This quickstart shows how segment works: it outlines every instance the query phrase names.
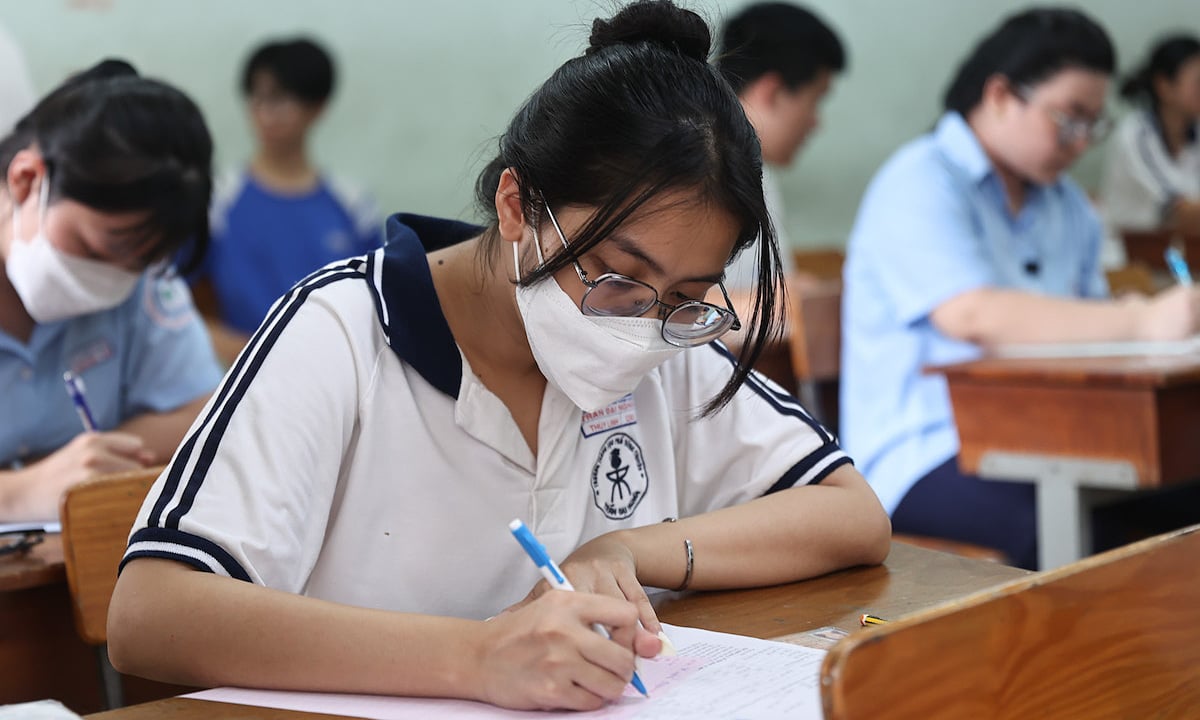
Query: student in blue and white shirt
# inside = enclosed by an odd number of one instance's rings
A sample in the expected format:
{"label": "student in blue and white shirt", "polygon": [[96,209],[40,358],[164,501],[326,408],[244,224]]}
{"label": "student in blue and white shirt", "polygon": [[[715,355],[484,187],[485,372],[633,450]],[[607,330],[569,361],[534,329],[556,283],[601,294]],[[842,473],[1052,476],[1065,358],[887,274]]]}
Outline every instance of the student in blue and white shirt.
{"label": "student in blue and white shirt", "polygon": [[955,462],[959,446],[944,378],[922,368],[976,358],[989,346],[1016,343],[1183,338],[1200,328],[1200,290],[1177,287],[1151,299],[1138,296],[1110,301],[1099,261],[1101,227],[1083,192],[1064,173],[1102,132],[1105,100],[1115,57],[1106,32],[1081,12],[1055,9],[1035,9],[1012,15],[982,41],[960,67],[945,96],[945,112],[933,131],[900,148],[878,172],[865,193],[849,242],[845,279],[841,397],[842,439],[890,513],[895,531],[939,536],[1002,549],[1013,562],[1031,568],[1037,557],[1032,485],[983,481],[960,473]]}
{"label": "student in blue and white shirt", "polygon": [[[588,53],[566,62],[518,111],[476,187],[488,227],[413,216],[393,217],[384,250],[329,266],[302,282],[274,308],[149,496],[134,527],[110,615],[109,652],[121,670],[184,682],[471,698],[514,708],[596,708],[622,693],[638,657],[657,654],[659,625],[642,586],[710,589],[778,584],[885,557],[890,528],[875,496],[830,436],[787,395],[708,342],[738,324],[727,306],[701,303],[737,249],[764,233],[763,261],[778,267],[762,190],[757,140],[732,90],[706,62],[710,37],[702,19],[667,2],[640,2],[594,24]],[[506,528],[521,517],[559,559],[579,593],[549,592]],[[766,314],[749,318],[748,360],[770,331],[775,283],[758,289]],[[612,642],[589,629],[594,621],[612,628]]]}
{"label": "student in blue and white shirt", "polygon": [[[0,211],[8,222],[0,224],[0,415],[0,521],[44,521],[57,518],[60,495],[72,485],[98,473],[130,470],[167,461],[221,375],[184,283],[164,273],[162,261],[190,239],[195,253],[204,252],[210,187],[211,142],[198,109],[186,96],[165,84],[141,78],[125,63],[108,61],[71,79],[47,96],[0,143],[0,166],[6,170],[0,190]],[[64,387],[63,374],[68,370],[84,380],[97,432],[85,432]]]}
{"label": "student in blue and white shirt", "polygon": [[335,72],[331,56],[312,40],[301,38],[267,42],[254,51],[244,67],[241,86],[259,147],[246,169],[222,175],[217,184],[211,214],[213,240],[204,265],[194,279],[210,281],[217,302],[220,321],[241,343],[260,325],[271,305],[297,281],[332,261],[369,252],[382,244],[382,225],[373,199],[359,187],[319,171],[309,157],[307,142],[311,130],[323,114],[334,88]]}
{"label": "student in blue and white shirt", "polygon": [[1142,68],[1132,74],[1122,86],[1122,94],[1136,106],[1122,121],[1108,147],[1101,189],[1101,203],[1105,217],[1113,230],[1146,230],[1172,226],[1189,233],[1200,234],[1200,40],[1190,35],[1176,35],[1164,39],[1157,44]]}

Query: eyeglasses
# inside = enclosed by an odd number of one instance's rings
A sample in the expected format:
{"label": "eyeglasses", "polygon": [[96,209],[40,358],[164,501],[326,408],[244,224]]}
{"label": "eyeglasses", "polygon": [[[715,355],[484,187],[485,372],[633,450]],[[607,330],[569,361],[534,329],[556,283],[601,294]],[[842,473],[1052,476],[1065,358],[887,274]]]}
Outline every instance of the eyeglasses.
{"label": "eyeglasses", "polygon": [[[730,330],[739,330],[741,326],[723,283],[718,283],[726,304],[726,309],[698,300],[689,300],[677,305],[671,305],[661,301],[657,290],[648,284],[618,273],[605,273],[591,281],[572,252],[572,261],[580,280],[587,288],[581,303],[583,314],[605,317],[638,317],[659,305],[662,324],[661,334],[664,340],[674,346],[688,348],[711,342]],[[571,252],[564,233],[547,204],[547,214],[559,236],[565,250]]]}
{"label": "eyeglasses", "polygon": [[1021,87],[1014,92],[1015,96],[1028,105],[1040,109],[1049,117],[1056,127],[1058,143],[1065,148],[1071,146],[1085,139],[1090,145],[1104,140],[1112,129],[1113,125],[1112,119],[1105,115],[1092,119],[1074,117],[1056,109],[1032,103],[1030,99],[1033,91],[1031,87]]}
{"label": "eyeglasses", "polygon": [[44,538],[44,532],[40,530],[34,530],[20,532],[0,533],[0,556],[22,553],[42,542]]}

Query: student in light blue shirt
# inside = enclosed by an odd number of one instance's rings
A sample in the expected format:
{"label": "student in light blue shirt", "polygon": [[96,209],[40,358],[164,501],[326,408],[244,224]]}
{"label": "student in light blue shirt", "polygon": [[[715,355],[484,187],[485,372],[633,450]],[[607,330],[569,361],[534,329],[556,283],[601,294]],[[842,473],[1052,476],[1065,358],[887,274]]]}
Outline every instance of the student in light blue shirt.
{"label": "student in light blue shirt", "polygon": [[1028,485],[984,481],[958,473],[956,461],[959,445],[944,379],[922,373],[924,367],[978,358],[986,347],[1008,343],[1180,338],[1195,331],[1200,320],[1200,294],[1180,287],[1156,297],[1110,300],[1099,262],[1101,227],[1082,190],[1063,173],[1108,127],[1103,111],[1115,54],[1105,31],[1085,15],[1072,10],[1034,9],[1012,16],[980,43],[960,68],[946,95],[944,113],[932,132],[905,145],[880,169],[864,196],[849,243],[845,275],[841,401],[843,440],[892,516],[895,531],[944,537],[999,548],[1015,563],[1031,568],[1037,560],[1033,489]]}
{"label": "student in light blue shirt", "polygon": [[[185,286],[166,269],[165,260],[191,239],[194,253],[202,253],[207,236],[207,208],[211,191],[211,141],[197,107],[177,89],[140,77],[126,63],[108,61],[70,79],[40,102],[0,144],[0,218],[0,353],[0,522],[55,520],[62,493],[73,484],[99,473],[129,470],[167,461],[221,375],[207,337]],[[96,429],[86,433],[65,390],[63,375],[68,370],[83,379]]]}

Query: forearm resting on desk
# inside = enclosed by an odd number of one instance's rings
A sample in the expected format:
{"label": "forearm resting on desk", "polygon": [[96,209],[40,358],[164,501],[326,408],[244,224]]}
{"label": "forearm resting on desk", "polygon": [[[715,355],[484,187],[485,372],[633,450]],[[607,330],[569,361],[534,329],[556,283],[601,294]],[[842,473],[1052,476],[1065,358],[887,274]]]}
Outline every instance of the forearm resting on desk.
{"label": "forearm resting on desk", "polygon": [[238,685],[265,688],[424,695],[448,694],[463,680],[457,675],[470,648],[454,639],[468,636],[469,621],[425,616],[410,616],[339,605],[197,571],[169,560],[139,559],[125,567],[114,592],[108,622],[108,651],[114,665],[123,672],[192,686]]}
{"label": "forearm resting on desk", "polygon": [[696,590],[757,587],[805,579],[855,565],[879,564],[886,558],[890,544],[891,524],[873,491],[853,466],[845,465],[832,472],[821,484],[788,489],[740,505],[670,523],[660,523],[617,533],[635,555],[639,582],[645,585],[669,588],[680,586],[685,574],[686,560],[683,539],[691,540],[694,551],[693,575],[689,587]]}
{"label": "forearm resting on desk", "polygon": [[1194,288],[1175,287],[1151,298],[1138,295],[1126,296],[1116,300],[1091,300],[1051,297],[1010,289],[982,288],[962,293],[940,304],[930,315],[933,325],[946,336],[983,345],[1140,340],[1164,340],[1181,339],[1195,332],[1200,312],[1200,296]]}
{"label": "forearm resting on desk", "polygon": [[[467,698],[519,709],[595,709],[619,695],[634,673],[634,652],[651,658],[661,648],[658,640],[637,626],[637,610],[631,603],[585,593],[551,593],[526,610],[502,614],[488,622],[359,608],[305,597],[198,571],[172,561],[143,558],[129,563],[116,584],[108,619],[108,654],[118,670],[170,682],[202,686],[231,685],[276,689]],[[611,628],[611,639],[592,631],[593,622]]]}

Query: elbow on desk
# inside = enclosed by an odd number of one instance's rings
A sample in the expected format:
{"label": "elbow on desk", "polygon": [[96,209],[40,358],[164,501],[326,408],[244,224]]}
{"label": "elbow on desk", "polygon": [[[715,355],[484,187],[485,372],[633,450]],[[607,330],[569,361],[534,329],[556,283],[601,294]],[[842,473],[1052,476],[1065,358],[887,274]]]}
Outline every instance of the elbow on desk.
{"label": "elbow on desk", "polygon": [[860,550],[860,561],[856,564],[867,565],[879,565],[885,561],[890,551],[891,543],[892,529],[889,517],[881,505],[868,523],[862,534],[862,546]]}

